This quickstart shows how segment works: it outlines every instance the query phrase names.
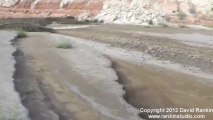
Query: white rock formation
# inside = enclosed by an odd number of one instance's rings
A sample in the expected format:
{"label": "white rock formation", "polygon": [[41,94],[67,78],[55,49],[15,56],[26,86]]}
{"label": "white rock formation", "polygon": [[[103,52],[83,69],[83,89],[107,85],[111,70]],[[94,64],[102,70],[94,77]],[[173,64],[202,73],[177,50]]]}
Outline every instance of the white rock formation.
{"label": "white rock formation", "polygon": [[64,8],[64,6],[65,6],[72,2],[74,0],[62,0],[60,4],[60,8]]}
{"label": "white rock formation", "polygon": [[112,0],[110,1],[106,1],[103,7],[103,9],[100,13],[96,18],[100,20],[102,20],[106,22],[111,22],[123,24],[127,23],[138,24],[146,24],[151,20],[155,23],[158,21],[162,20],[161,15],[162,17],[162,13],[160,13],[156,10],[152,9],[144,9],[148,7],[149,7],[151,3],[150,0],[143,0],[145,1],[138,0],[134,0],[130,3],[126,0]]}
{"label": "white rock formation", "polygon": [[164,18],[162,18],[166,15],[170,14],[174,11],[178,12],[178,9],[184,12],[186,15],[193,16],[193,8],[194,6],[194,11],[198,13],[195,14],[203,14],[208,16],[213,14],[212,10],[213,6],[213,0],[134,0],[130,1],[126,0],[111,0],[109,1],[105,1],[103,8],[103,9],[100,13],[96,18],[100,20],[102,20],[108,23],[110,22],[123,24],[127,23],[133,24],[131,23],[138,24],[146,24],[151,20],[152,20],[154,24],[159,23],[165,22]]}
{"label": "white rock formation", "polygon": [[[18,4],[24,8],[39,9],[41,8],[47,10],[52,10],[53,15],[55,10],[57,14],[74,15],[75,17],[79,17],[79,19],[90,19],[91,16],[97,19],[105,21],[107,23],[134,24],[148,24],[151,19],[154,24],[166,22],[164,21],[168,20],[170,22],[178,22],[178,14],[180,10],[186,15],[188,19],[187,23],[195,24],[201,24],[206,21],[207,24],[212,24],[213,12],[213,0],[0,0],[0,6],[9,7]],[[65,9],[64,13],[58,12],[57,9]],[[37,8],[37,5],[42,6]],[[70,12],[65,11],[70,9]],[[42,14],[42,11],[38,12]]]}
{"label": "white rock formation", "polygon": [[212,15],[213,13],[211,9],[213,9],[213,0],[189,0],[195,7],[196,5],[196,9],[199,13],[200,12],[204,14],[208,14],[210,11]]}
{"label": "white rock formation", "polygon": [[0,0],[0,6],[9,7],[14,5],[18,3],[20,1],[18,0]]}
{"label": "white rock formation", "polygon": [[39,1],[42,1],[40,0],[35,0],[31,5],[31,9],[34,9],[36,5]]}

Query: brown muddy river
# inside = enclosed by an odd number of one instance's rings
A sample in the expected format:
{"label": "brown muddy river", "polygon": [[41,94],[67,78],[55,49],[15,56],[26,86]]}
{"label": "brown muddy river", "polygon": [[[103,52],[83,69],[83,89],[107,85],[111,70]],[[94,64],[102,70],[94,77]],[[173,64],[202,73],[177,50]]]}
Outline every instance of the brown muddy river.
{"label": "brown muddy river", "polygon": [[[211,92],[213,88],[212,63],[212,48],[208,46],[197,46],[186,44],[182,41],[177,41],[167,36],[169,33],[157,33],[160,35],[145,35],[140,32],[145,30],[147,34],[146,28],[140,29],[136,27],[102,26],[91,26],[76,28],[70,27],[66,30],[57,29],[59,34],[47,33],[28,33],[28,37],[20,40],[17,45],[19,52],[16,56],[19,65],[18,69],[17,78],[19,81],[16,85],[16,90],[21,94],[23,105],[28,109],[31,120],[119,120],[129,120],[152,119],[147,116],[157,114],[153,113],[140,112],[140,108],[148,109],[167,108],[178,109],[182,108],[186,109],[197,108],[213,108],[213,93]],[[202,113],[192,112],[191,113],[176,111],[172,111],[168,113],[161,112],[160,115],[176,114],[205,115],[206,120],[213,120],[213,113],[200,112]],[[72,45],[72,49],[60,49],[55,47],[62,42],[66,42]],[[213,37],[208,31],[205,35],[201,31],[200,34]],[[212,45],[210,41],[204,44]],[[191,55],[195,55],[197,57],[192,59]],[[137,31],[135,32],[126,32],[128,31]]]}

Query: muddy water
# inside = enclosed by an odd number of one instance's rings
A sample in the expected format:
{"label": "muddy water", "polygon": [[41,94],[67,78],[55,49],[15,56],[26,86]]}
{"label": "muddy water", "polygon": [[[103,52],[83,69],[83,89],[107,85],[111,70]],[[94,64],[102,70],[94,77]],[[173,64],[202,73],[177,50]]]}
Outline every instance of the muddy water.
{"label": "muddy water", "polygon": [[[138,54],[132,56],[131,60],[124,62],[128,54],[124,54],[121,49],[110,48],[110,46],[104,47],[99,44],[91,44],[76,38],[45,33],[34,33],[29,35],[29,37],[23,40],[20,47],[26,57],[30,70],[31,68],[35,76],[29,79],[32,85],[34,77],[38,87],[35,88],[31,87],[35,93],[33,94],[38,94],[36,89],[38,88],[42,95],[32,99],[43,104],[42,108],[35,104],[32,106],[27,106],[26,103],[32,101],[31,99],[24,103],[27,108],[32,110],[31,113],[36,112],[40,113],[43,118],[41,110],[33,111],[35,106],[39,107],[39,109],[45,109],[54,113],[55,119],[59,118],[63,120],[75,119],[84,120],[85,118],[89,120],[127,120],[125,119],[132,120],[141,119],[137,117],[138,110],[140,107],[149,108],[182,107],[187,108],[196,107],[207,108],[213,105],[213,95],[211,92],[213,85],[204,79],[189,75],[182,72],[177,72],[160,67],[143,64],[140,66],[134,64],[130,61],[137,58]],[[73,48],[69,50],[60,50],[55,48],[57,43],[64,40],[72,43]],[[124,85],[124,90],[126,91],[125,100],[131,105],[127,104],[122,97],[122,85]],[[28,91],[30,85],[26,84],[20,88],[22,88]],[[111,61],[104,56],[105,54],[112,58],[113,63],[111,66]],[[213,118],[212,114],[208,114],[207,119],[211,120]],[[143,114],[139,114],[144,118],[147,118],[147,114]],[[22,92],[26,96],[30,95],[28,93]],[[30,116],[35,120],[40,120],[32,116]],[[138,109],[132,108],[131,104],[136,107]],[[119,79],[120,85],[115,81]],[[52,118],[44,118],[48,120]],[[119,58],[119,53],[121,57]]]}
{"label": "muddy water", "polygon": [[[206,83],[204,79],[200,79],[186,74],[179,73],[174,71],[170,71],[154,66],[147,65],[139,66],[126,62],[115,59],[111,59],[113,60],[113,67],[121,78],[119,82],[124,85],[124,90],[125,88],[126,92],[125,98],[129,103],[138,108],[197,108],[212,108],[213,104],[213,93],[212,95],[213,83]],[[201,113],[206,115],[206,120],[211,120],[213,117],[213,113]],[[147,118],[147,113],[141,113],[140,115],[145,118]]]}
{"label": "muddy water", "polygon": [[[204,61],[208,59],[212,60],[212,31],[200,31],[188,29],[160,28],[147,28],[135,26],[113,25],[106,25],[104,26],[99,26],[75,30],[59,30],[60,33],[71,36],[75,36],[87,39],[85,40],[78,40],[79,43],[87,45],[113,58],[113,66],[121,79],[121,84],[124,84],[124,88],[127,93],[125,97],[128,102],[138,108],[143,107],[147,108],[166,107],[175,107],[192,108],[196,107],[203,108],[212,108],[213,106],[212,84],[213,78],[211,73],[201,72],[207,68],[212,70],[212,67],[206,67],[212,64]],[[154,53],[147,53],[155,56],[155,57],[145,56],[146,50],[139,52],[141,47],[142,50],[144,44],[151,48],[152,47],[158,46],[162,48],[166,51]],[[101,41],[110,45],[104,46],[97,44],[91,44],[95,41]],[[213,116],[212,113],[206,113],[206,119],[212,120]],[[168,54],[159,59],[155,60],[156,55],[162,55],[167,52]],[[198,56],[203,59],[189,59],[192,55]],[[116,49],[110,46],[114,46],[125,49]],[[147,114],[140,114],[145,118],[147,118]],[[126,48],[130,48],[136,51],[133,52]],[[171,57],[167,56],[174,53]],[[136,61],[140,64],[135,65]],[[86,40],[91,39],[92,41]],[[180,64],[173,64],[178,63]]]}
{"label": "muddy water", "polygon": [[72,92],[71,92],[69,88],[65,82],[65,80],[76,79],[81,80],[82,78],[66,65],[64,60],[59,57],[51,49],[51,42],[42,41],[43,38],[38,36],[31,37],[26,38],[28,39],[23,39],[20,43],[20,50],[22,50],[25,57],[24,59],[26,65],[19,69],[21,71],[26,71],[18,75],[23,78],[19,80],[23,84],[17,84],[17,88],[21,95],[26,97],[23,99],[23,103],[29,111],[30,117],[33,120],[73,120],[71,119],[78,120],[82,120],[87,118],[89,120],[95,120],[100,118],[99,113],[94,110],[90,108],[89,104],[82,100],[79,96]]}
{"label": "muddy water", "polygon": [[[55,48],[55,40],[63,40],[63,37],[52,36],[51,34],[33,33],[35,34],[30,34],[28,38],[24,39],[21,43],[21,48],[26,57],[27,62],[35,76],[27,79],[30,81],[21,81],[24,82],[31,82],[23,86],[19,85],[19,88],[25,89],[23,91],[28,91],[29,87],[28,87],[33,81],[38,84],[36,88],[30,87],[36,92],[29,95],[21,91],[23,95],[29,96],[41,93],[41,96],[35,96],[34,100],[35,102],[43,105],[43,106],[36,104],[30,106],[27,104],[33,100],[29,99],[24,102],[25,106],[29,109],[31,115],[36,113],[41,117],[30,116],[34,120],[40,120],[37,118],[43,118],[44,120],[48,120],[54,117],[54,120],[58,118],[66,120],[72,119],[77,120],[123,120],[127,119],[136,120],[142,119],[138,115],[138,110],[134,108],[130,105],[126,103],[122,96],[123,92],[122,90],[122,86],[115,81],[117,78],[116,73],[111,69],[110,65],[110,61],[102,55],[92,51],[76,46],[69,50],[62,50]],[[44,112],[41,112],[45,110],[55,114],[52,115]],[[41,111],[35,110],[36,107],[42,110]],[[36,91],[37,87],[40,91]],[[35,81],[33,80],[35,77]]]}
{"label": "muddy water", "polygon": [[28,112],[25,107],[21,104],[21,99],[16,91],[15,92],[14,85],[14,75],[16,63],[13,56],[14,55],[16,54],[16,50],[14,46],[11,45],[11,42],[15,42],[16,33],[15,32],[7,31],[0,31],[0,39],[1,37],[0,44],[0,88],[0,120],[11,120],[15,118],[21,120],[28,120]]}

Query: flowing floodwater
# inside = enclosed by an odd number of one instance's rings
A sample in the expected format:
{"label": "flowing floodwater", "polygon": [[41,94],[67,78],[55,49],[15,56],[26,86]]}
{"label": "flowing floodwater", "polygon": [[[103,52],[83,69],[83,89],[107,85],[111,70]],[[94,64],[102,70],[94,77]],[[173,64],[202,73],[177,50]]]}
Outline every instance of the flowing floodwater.
{"label": "flowing floodwater", "polygon": [[[213,75],[205,72],[195,67],[184,66],[180,64],[158,59],[147,54],[136,50],[116,47],[104,43],[62,35],[50,33],[28,33],[28,37],[19,41],[18,49],[22,52],[22,63],[25,64],[17,69],[20,73],[19,80],[15,86],[20,94],[23,105],[29,110],[29,115],[32,120],[38,120],[42,119],[47,120],[67,120],[71,119],[88,120],[140,120],[139,114],[145,119],[148,115],[140,113],[138,108],[172,107],[184,107],[189,108],[194,106],[199,107],[207,107],[212,105],[213,96],[210,91],[213,89],[212,80],[213,82]],[[211,37],[199,34],[194,36],[198,36],[199,40],[187,39],[187,42],[195,42],[200,45],[209,44],[205,47],[211,47]],[[72,45],[72,49],[60,49],[56,48],[57,45],[64,42],[68,43]],[[176,34],[172,38],[185,42],[188,35]],[[28,115],[15,94],[14,100],[22,107],[24,120],[29,119],[24,115]],[[157,34],[151,33],[150,36],[171,37],[170,34]],[[8,62],[8,54],[0,63]],[[8,88],[14,92],[14,88],[10,85]],[[1,108],[5,108],[11,104],[6,104]],[[11,48],[9,53],[13,52],[15,48]],[[4,42],[2,48],[7,48]],[[1,69],[0,74],[2,77],[1,73],[5,71]],[[201,38],[206,40],[199,41]],[[210,120],[213,116],[210,114]],[[13,60],[12,56],[9,61]]]}
{"label": "flowing floodwater", "polygon": [[98,110],[99,111],[104,115],[117,120],[123,120],[128,119],[135,120],[140,119],[136,116],[139,112],[138,110],[132,107],[128,104],[125,101],[122,97],[124,93],[123,88],[122,90],[122,85],[116,82],[118,79],[118,77],[115,72],[111,67],[111,61],[105,57],[102,53],[94,49],[89,46],[86,46],[81,43],[77,42],[79,41],[62,35],[58,35],[52,34],[50,35],[52,39],[59,43],[62,41],[66,41],[71,42],[72,46],[73,46],[72,50],[68,51],[59,51],[58,55],[60,55],[69,61],[69,63],[70,67],[74,69],[76,72],[80,73],[85,80],[86,81],[75,81],[73,80],[69,85],[71,90],[78,94],[84,99],[91,104],[93,108]]}
{"label": "flowing floodwater", "polygon": [[16,33],[15,32],[5,31],[0,31],[0,38],[1,36],[0,45],[0,57],[1,55],[0,62],[0,92],[0,120],[8,120],[13,119],[28,120],[28,113],[21,103],[21,99],[18,94],[15,90],[14,85],[14,80],[13,76],[15,71],[15,61],[12,55],[16,50],[11,44],[12,40],[15,39],[16,35]]}
{"label": "flowing floodwater", "polygon": [[[185,67],[181,65],[176,63],[172,63],[169,61],[162,61],[150,56],[150,55],[140,52],[132,50],[119,48],[115,47],[112,47],[108,44],[104,44],[99,42],[84,40],[86,39],[77,39],[73,37],[63,36],[64,40],[67,41],[71,41],[75,46],[75,44],[80,45],[88,49],[98,51],[106,55],[119,59],[131,62],[139,65],[142,64],[148,64],[155,65],[166,68],[166,69],[170,69],[181,72],[186,73],[203,78],[209,79],[210,81],[213,79],[213,75],[209,73],[202,72],[199,68],[191,67]],[[76,57],[77,60],[80,57]],[[57,38],[57,36],[54,37]]]}
{"label": "flowing floodwater", "polygon": [[[28,38],[24,40],[26,42],[21,42],[21,47],[25,56],[32,56],[30,57],[26,57],[26,62],[27,60],[32,68],[36,69],[34,71],[39,71],[33,74],[37,75],[31,78],[36,79],[41,82],[44,87],[42,90],[44,94],[47,92],[46,96],[50,99],[52,95],[55,97],[49,101],[54,104],[51,106],[56,109],[51,110],[56,114],[60,115],[59,109],[63,109],[63,111],[74,113],[73,117],[77,119],[78,118],[82,120],[86,118],[90,120],[99,120],[100,118],[104,120],[124,120],[129,119],[134,120],[138,120],[142,119],[138,116],[139,110],[133,107],[129,104],[123,99],[124,92],[122,88],[123,86],[116,81],[119,79],[116,73],[112,68],[112,64],[110,60],[104,55],[100,52],[80,44],[77,41],[76,43],[72,42],[70,38],[65,36],[55,34],[45,33],[30,33]],[[55,48],[54,46],[61,42],[65,42],[71,42],[72,48],[67,50],[59,49]],[[33,107],[26,104],[25,105],[31,110],[30,113],[34,112],[31,109],[40,106],[38,105]],[[72,114],[64,115],[61,113],[62,118],[70,118]],[[34,100],[37,101],[43,102],[47,104],[45,101],[40,101],[41,98]],[[39,116],[42,118],[42,114],[37,111]],[[49,89],[45,89],[47,85]],[[60,108],[58,104],[60,104]]]}
{"label": "flowing floodwater", "polygon": [[[84,39],[80,39],[72,37],[57,35],[52,34],[53,38],[59,39],[56,41],[62,41],[60,40],[68,41],[72,44],[75,49],[81,48],[80,53],[74,50],[71,56],[66,53],[60,53],[61,55],[66,57],[69,61],[72,61],[70,65],[87,77],[92,75],[94,79],[94,77],[99,76],[99,71],[97,72],[94,71],[97,66],[99,66],[99,60],[93,59],[96,57],[88,53],[81,59],[81,55],[85,52],[84,49],[93,53],[100,55],[106,55],[112,58],[113,62],[112,66],[119,76],[121,82],[124,86],[126,93],[124,98],[132,105],[138,108],[143,107],[150,108],[163,107],[172,107],[183,106],[187,108],[195,107],[207,107],[212,105],[212,95],[209,91],[213,88],[212,84],[213,78],[212,74],[201,71],[199,68],[183,66],[183,65],[175,63],[171,63],[170,61],[164,61],[158,60],[144,53],[132,50],[113,47],[111,45],[93,41],[89,41]],[[84,96],[89,94],[80,92],[82,87],[71,86],[71,89],[82,96],[85,99],[92,104],[91,102],[91,98]],[[145,118],[147,118],[147,114],[141,114],[140,115]],[[94,106],[98,106],[101,108],[100,106],[93,103]],[[207,113],[208,116],[212,117],[212,115]],[[102,90],[106,90],[106,88],[102,87]],[[107,78],[109,74],[105,74]],[[79,55],[75,56],[76,52]],[[89,58],[85,60],[84,57]],[[108,86],[114,86],[113,84]],[[91,65],[91,67],[87,67]]]}
{"label": "flowing floodwater", "polygon": [[[172,107],[184,105],[188,108],[197,105],[189,101],[205,101],[205,105],[196,104],[200,107],[211,105],[212,100],[207,98],[212,96],[208,91],[213,88],[212,83],[213,78],[212,74],[206,73],[201,71],[197,68],[189,67],[185,67],[179,64],[172,63],[168,61],[161,61],[154,58],[146,54],[132,50],[124,49],[120,48],[112,47],[110,45],[97,42],[60,35],[51,34],[56,41],[56,42],[63,41],[68,41],[73,45],[73,49],[68,52],[58,52],[61,56],[66,58],[70,63],[71,67],[83,76],[89,79],[89,87],[98,88],[98,92],[108,94],[104,92],[106,92],[110,89],[113,94],[117,94],[121,98],[116,98],[122,100],[121,87],[116,87],[115,78],[110,80],[114,75],[108,73],[114,73],[110,67],[111,62],[102,55],[106,55],[112,58],[115,63],[114,65],[111,65],[120,77],[118,77],[122,80],[118,80],[125,86],[126,93],[125,97],[127,101],[136,107],[143,107],[152,108],[152,105],[160,107]],[[87,82],[78,84],[79,82],[74,85],[70,85],[71,90],[78,94],[87,101],[95,108],[102,111],[102,113],[106,115],[110,115],[108,111],[109,111],[114,107],[110,108],[112,103],[105,104],[105,100],[109,101],[111,99],[104,99],[95,92],[94,91],[95,95],[90,93],[91,88],[86,89],[86,85],[85,87],[79,87]],[[200,89],[200,93],[197,93],[196,89]],[[114,101],[117,104],[113,104],[113,106],[120,105]],[[104,106],[109,107],[109,110],[107,110]],[[122,108],[118,111],[122,112]],[[134,111],[134,109],[130,109],[130,111]],[[182,99],[188,99],[188,101]],[[108,70],[105,68],[110,68]],[[120,107],[115,107],[118,109]]]}

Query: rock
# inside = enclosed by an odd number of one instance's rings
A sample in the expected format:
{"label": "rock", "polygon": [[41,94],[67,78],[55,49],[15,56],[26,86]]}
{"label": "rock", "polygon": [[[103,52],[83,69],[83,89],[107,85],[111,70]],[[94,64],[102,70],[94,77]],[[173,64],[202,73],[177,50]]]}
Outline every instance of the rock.
{"label": "rock", "polygon": [[[125,23],[130,24],[128,23],[135,24],[148,24],[148,20],[153,20],[154,24],[161,23],[165,23],[166,21],[175,23],[182,22],[189,24],[199,24],[211,26],[213,25],[212,11],[212,7],[213,1],[211,0],[189,0],[191,1],[184,0],[180,1],[172,0],[0,0],[0,18],[7,17],[23,17],[42,16],[39,14],[45,15],[44,13],[49,10],[53,12],[50,14],[46,14],[48,16],[61,16],[68,15],[84,18],[82,19],[95,18],[110,23],[118,23],[120,24]],[[178,14],[179,10],[183,11],[187,15],[185,19],[179,21]],[[196,9],[196,12],[190,13],[191,7],[192,8]],[[30,12],[21,12],[25,10]],[[17,8],[13,11],[10,11],[15,8]],[[35,11],[40,11],[39,13]],[[19,15],[20,12],[22,16]]]}
{"label": "rock", "polygon": [[20,1],[18,0],[0,0],[0,6],[9,7],[14,5],[18,3]]}

